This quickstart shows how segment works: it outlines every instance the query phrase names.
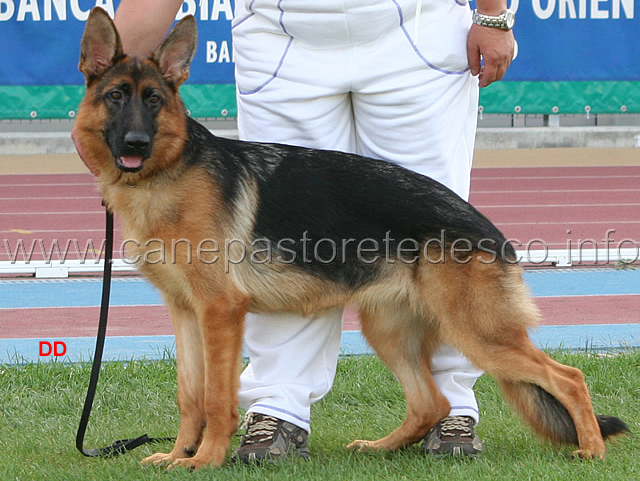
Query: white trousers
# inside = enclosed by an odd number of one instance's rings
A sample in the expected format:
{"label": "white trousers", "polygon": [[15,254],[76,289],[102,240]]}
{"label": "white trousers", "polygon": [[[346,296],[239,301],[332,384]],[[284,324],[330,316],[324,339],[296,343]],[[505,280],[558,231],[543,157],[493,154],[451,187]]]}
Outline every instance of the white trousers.
{"label": "white trousers", "polygon": [[[399,0],[245,0],[238,0],[233,28],[238,97],[238,126],[241,139],[345,151],[391,161],[442,182],[464,198],[468,198],[471,166],[476,126],[478,94],[477,80],[469,75],[465,45],[472,18],[468,4],[451,0]],[[326,316],[306,318],[291,314],[251,315],[247,317],[245,338],[251,363],[241,376],[240,403],[247,411],[273,415],[310,431],[310,406],[329,392],[334,380],[342,327],[342,312],[336,311]],[[445,345],[434,354],[432,371],[437,385],[452,405],[451,415],[467,415],[480,420],[473,389],[474,382],[482,373],[463,356]]]}

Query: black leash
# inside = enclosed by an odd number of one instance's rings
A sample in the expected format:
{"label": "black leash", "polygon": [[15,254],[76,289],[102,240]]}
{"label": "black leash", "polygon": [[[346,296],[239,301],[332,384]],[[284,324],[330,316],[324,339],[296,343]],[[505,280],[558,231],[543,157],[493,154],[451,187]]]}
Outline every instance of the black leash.
{"label": "black leash", "polygon": [[76,448],[84,455],[88,457],[102,457],[117,456],[144,444],[157,442],[174,440],[174,438],[150,438],[146,434],[136,438],[115,441],[112,445],[106,447],[94,449],[84,449],[84,439],[96,391],[102,359],[106,333],[110,296],[112,265],[113,239],[113,214],[106,208],[106,229],[105,259],[99,324],[93,363],[86,397],[76,437]]}

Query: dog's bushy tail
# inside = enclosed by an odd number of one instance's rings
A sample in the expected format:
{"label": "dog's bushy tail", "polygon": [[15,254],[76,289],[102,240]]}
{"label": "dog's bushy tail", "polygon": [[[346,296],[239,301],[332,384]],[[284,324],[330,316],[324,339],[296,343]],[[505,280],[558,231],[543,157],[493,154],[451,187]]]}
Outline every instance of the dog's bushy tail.
{"label": "dog's bushy tail", "polygon": [[[540,435],[558,444],[578,444],[578,439],[575,424],[566,408],[553,396],[539,386],[530,383],[499,380],[504,396],[529,425]],[[602,435],[604,439],[629,433],[628,427],[622,420],[613,416],[597,415],[596,418]]]}

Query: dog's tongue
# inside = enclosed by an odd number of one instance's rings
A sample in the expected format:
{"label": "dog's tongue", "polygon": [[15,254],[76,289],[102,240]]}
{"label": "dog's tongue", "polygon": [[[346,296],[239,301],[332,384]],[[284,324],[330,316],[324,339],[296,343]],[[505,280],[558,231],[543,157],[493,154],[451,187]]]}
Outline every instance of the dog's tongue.
{"label": "dog's tongue", "polygon": [[121,158],[120,156],[120,161],[123,166],[127,168],[134,169],[139,169],[143,161],[142,157],[134,156],[122,156]]}

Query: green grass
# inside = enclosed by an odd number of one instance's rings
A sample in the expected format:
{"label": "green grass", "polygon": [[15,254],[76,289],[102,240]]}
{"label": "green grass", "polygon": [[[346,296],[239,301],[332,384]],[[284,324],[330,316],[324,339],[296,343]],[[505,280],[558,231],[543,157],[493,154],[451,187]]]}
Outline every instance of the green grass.
{"label": "green grass", "polygon": [[[375,357],[341,358],[335,387],[326,399],[313,407],[312,462],[297,461],[262,467],[250,467],[228,463],[222,468],[192,472],[141,467],[137,461],[154,451],[171,449],[169,443],[142,447],[124,456],[108,459],[85,458],[75,450],[75,436],[89,374],[89,366],[57,363],[16,366],[0,366],[0,481],[62,480],[66,481],[111,480],[279,480],[406,480],[428,479],[489,481],[508,480],[640,480],[640,442],[637,435],[611,442],[606,460],[585,462],[570,458],[571,448],[558,448],[536,438],[503,403],[493,381],[487,375],[480,379],[476,390],[483,418],[477,430],[486,445],[484,457],[474,461],[430,459],[422,454],[418,445],[395,454],[349,453],[343,447],[354,438],[375,438],[385,435],[400,423],[404,414],[403,396],[397,382]],[[103,367],[94,409],[87,434],[87,447],[105,446],[115,440],[147,433],[152,436],[174,436],[179,425],[175,398],[175,361],[167,361],[109,363]],[[597,413],[619,415],[636,434],[640,431],[640,349],[607,356],[593,352],[572,353],[552,352],[554,358],[585,371]]]}

